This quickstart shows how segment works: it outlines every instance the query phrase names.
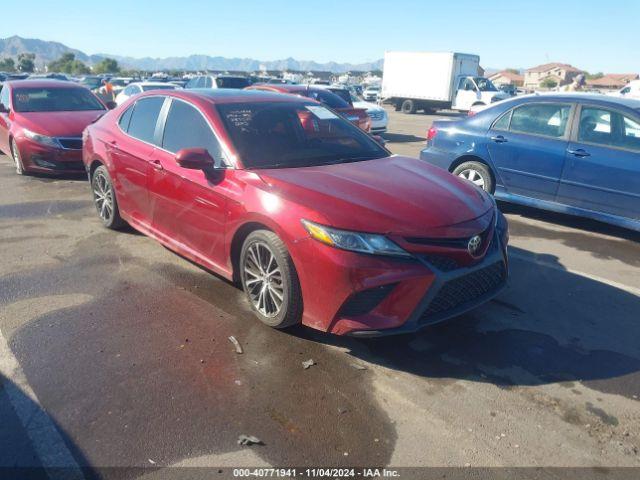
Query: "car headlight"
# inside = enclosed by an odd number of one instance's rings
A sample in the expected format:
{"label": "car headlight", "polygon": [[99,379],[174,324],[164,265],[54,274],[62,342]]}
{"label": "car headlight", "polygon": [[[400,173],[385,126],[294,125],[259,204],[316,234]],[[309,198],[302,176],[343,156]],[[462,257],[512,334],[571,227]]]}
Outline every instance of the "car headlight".
{"label": "car headlight", "polygon": [[23,132],[26,137],[35,142],[43,145],[56,148],[60,148],[60,144],[58,142],[55,138],[35,133],[26,129],[23,129]]}
{"label": "car headlight", "polygon": [[407,257],[412,255],[383,235],[340,230],[315,223],[303,219],[301,221],[303,225],[312,238],[325,244],[337,248],[362,253],[377,255],[386,255]]}

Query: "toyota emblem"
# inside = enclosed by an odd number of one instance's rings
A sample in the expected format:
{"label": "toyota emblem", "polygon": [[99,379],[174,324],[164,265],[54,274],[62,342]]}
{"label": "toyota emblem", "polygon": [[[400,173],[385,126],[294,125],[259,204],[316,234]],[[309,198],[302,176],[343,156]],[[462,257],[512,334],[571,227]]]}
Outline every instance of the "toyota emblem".
{"label": "toyota emblem", "polygon": [[480,236],[478,235],[474,235],[476,236],[471,237],[468,243],[468,251],[471,256],[475,257],[479,251],[482,244],[482,240]]}

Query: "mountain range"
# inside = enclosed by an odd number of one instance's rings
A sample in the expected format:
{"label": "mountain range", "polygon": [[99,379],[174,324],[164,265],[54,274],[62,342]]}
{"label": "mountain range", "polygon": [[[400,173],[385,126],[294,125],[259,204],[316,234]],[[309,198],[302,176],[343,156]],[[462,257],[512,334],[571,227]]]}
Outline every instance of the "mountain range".
{"label": "mountain range", "polygon": [[24,38],[17,36],[0,39],[0,58],[10,57],[15,59],[21,53],[34,53],[36,57],[35,63],[38,68],[42,68],[47,64],[59,58],[62,54],[71,52],[82,62],[92,65],[107,57],[115,59],[124,68],[148,71],[175,70],[196,71],[209,70],[232,71],[257,71],[261,69],[274,70],[317,71],[330,71],[336,73],[341,73],[349,71],[361,71],[382,70],[383,59],[372,62],[365,62],[357,64],[332,62],[322,63],[289,58],[271,61],[263,61],[250,58],[228,58],[220,56],[198,55],[192,55],[181,57],[153,58],[149,57],[139,58],[121,56],[104,53],[91,55],[58,42]]}

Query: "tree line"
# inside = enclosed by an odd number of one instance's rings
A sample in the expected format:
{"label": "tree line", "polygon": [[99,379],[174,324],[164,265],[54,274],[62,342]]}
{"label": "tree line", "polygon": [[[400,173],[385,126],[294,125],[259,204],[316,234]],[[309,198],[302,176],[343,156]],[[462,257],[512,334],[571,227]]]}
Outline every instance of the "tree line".
{"label": "tree line", "polygon": [[[77,59],[73,53],[64,53],[61,57],[47,65],[47,71],[51,72],[62,73],[73,75],[78,75],[110,73],[119,73],[121,69],[116,60],[108,58],[103,59],[92,67]],[[31,53],[22,53],[17,56],[17,61],[9,57],[0,59],[0,71],[9,72],[33,73],[35,69],[35,54]]]}

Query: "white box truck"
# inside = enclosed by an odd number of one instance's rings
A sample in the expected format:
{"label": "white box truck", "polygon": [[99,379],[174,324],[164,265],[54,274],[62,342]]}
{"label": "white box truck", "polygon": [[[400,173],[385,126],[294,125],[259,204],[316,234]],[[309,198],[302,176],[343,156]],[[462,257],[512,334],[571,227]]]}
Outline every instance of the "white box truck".
{"label": "white box truck", "polygon": [[479,55],[448,52],[385,52],[381,96],[383,103],[393,104],[396,110],[406,113],[414,113],[419,110],[430,112],[440,109],[449,109],[468,111],[473,105],[487,105],[493,102],[507,98],[507,94],[499,91],[487,78],[479,76]]}

